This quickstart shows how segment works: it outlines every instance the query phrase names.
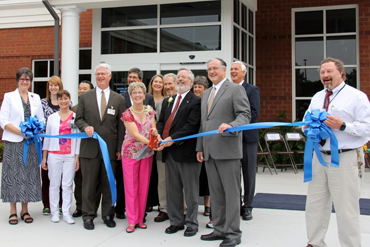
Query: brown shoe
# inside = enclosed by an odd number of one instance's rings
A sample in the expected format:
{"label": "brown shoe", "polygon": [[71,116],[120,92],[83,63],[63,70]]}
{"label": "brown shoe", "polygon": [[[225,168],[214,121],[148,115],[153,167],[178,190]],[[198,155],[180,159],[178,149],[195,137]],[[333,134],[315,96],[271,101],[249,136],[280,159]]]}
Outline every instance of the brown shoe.
{"label": "brown shoe", "polygon": [[305,247],[313,247],[313,245],[309,244]]}
{"label": "brown shoe", "polygon": [[162,222],[169,219],[169,218],[167,214],[168,213],[162,212],[160,212],[157,217],[154,218],[154,221],[157,222]]}

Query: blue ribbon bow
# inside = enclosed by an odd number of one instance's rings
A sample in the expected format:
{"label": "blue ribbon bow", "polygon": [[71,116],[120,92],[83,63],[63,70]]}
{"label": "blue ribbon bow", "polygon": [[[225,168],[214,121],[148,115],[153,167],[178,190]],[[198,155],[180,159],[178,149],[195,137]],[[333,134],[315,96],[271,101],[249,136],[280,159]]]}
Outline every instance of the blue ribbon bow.
{"label": "blue ribbon bow", "polygon": [[27,117],[27,121],[22,121],[19,126],[22,134],[23,134],[23,136],[27,138],[24,142],[23,160],[25,165],[27,166],[26,160],[27,160],[28,149],[30,144],[35,143],[38,157],[39,159],[39,166],[41,165],[42,157],[42,142],[40,137],[38,137],[38,133],[39,131],[43,131],[45,128],[45,124],[43,121],[39,121],[36,115],[34,117],[30,116]]}
{"label": "blue ribbon bow", "polygon": [[310,113],[308,112],[305,117],[305,121],[308,126],[305,130],[304,133],[307,137],[304,156],[304,182],[312,181],[312,164],[313,150],[315,150],[316,155],[319,161],[323,166],[328,166],[323,159],[318,145],[322,139],[324,140],[330,137],[331,162],[331,166],[338,167],[339,163],[338,142],[334,134],[331,129],[323,122],[327,119],[326,115],[329,115],[325,110],[320,112],[320,109],[315,109]]}

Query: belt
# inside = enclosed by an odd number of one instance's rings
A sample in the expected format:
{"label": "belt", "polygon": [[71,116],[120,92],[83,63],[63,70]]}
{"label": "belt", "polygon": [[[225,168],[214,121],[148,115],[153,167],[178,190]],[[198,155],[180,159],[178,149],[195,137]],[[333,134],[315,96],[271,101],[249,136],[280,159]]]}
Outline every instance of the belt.
{"label": "belt", "polygon": [[[357,150],[355,149],[340,149],[339,148],[338,153],[349,152],[347,151]],[[331,155],[331,151],[330,150],[328,151],[320,150],[320,152],[327,155]]]}

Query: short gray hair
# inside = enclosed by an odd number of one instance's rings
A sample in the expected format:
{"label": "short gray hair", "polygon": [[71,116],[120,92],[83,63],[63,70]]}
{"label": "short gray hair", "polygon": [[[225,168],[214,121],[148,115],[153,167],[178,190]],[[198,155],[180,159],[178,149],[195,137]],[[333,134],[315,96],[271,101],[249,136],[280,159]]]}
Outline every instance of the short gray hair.
{"label": "short gray hair", "polygon": [[204,76],[196,76],[196,77],[194,81],[194,87],[197,84],[202,85],[206,90],[209,86],[209,83],[206,77]]}
{"label": "short gray hair", "polygon": [[133,82],[129,84],[128,91],[130,95],[131,95],[131,94],[134,90],[139,88],[142,89],[142,90],[145,95],[146,91],[146,87],[144,83],[142,82]]}
{"label": "short gray hair", "polygon": [[232,63],[232,65],[235,64],[240,64],[241,66],[241,70],[243,71],[247,71],[245,63],[244,63],[240,61],[236,61]]}
{"label": "short gray hair", "polygon": [[183,70],[187,71],[189,74],[189,76],[190,80],[194,82],[194,76],[193,72],[189,69],[184,67],[185,68],[181,68],[177,71],[179,72]]}
{"label": "short gray hair", "polygon": [[111,74],[112,70],[112,68],[109,64],[105,63],[100,63],[102,64],[97,65],[94,71],[95,74],[97,72],[95,71],[99,68],[103,68],[107,69],[107,73],[110,74]]}
{"label": "short gray hair", "polygon": [[173,73],[167,73],[169,74],[165,74],[163,77],[163,81],[168,77],[172,77],[173,81],[176,82],[177,77],[178,76]]}

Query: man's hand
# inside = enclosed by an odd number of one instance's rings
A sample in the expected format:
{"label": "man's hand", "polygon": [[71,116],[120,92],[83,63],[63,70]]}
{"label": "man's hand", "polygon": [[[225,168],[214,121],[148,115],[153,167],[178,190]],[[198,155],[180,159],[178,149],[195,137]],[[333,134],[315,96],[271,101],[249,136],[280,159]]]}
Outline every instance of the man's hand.
{"label": "man's hand", "polygon": [[86,130],[84,130],[89,137],[92,137],[94,133],[94,127],[90,126],[89,126],[84,129]]}
{"label": "man's hand", "polygon": [[333,129],[340,129],[341,125],[342,127],[343,122],[338,116],[326,115],[327,119],[324,122],[327,126]]}
{"label": "man's hand", "polygon": [[204,161],[203,152],[197,152],[197,156],[196,154],[198,162],[200,162],[200,163]]}
{"label": "man's hand", "polygon": [[224,123],[222,123],[218,129],[218,133],[223,133],[226,129],[231,128],[232,128],[232,126],[228,124]]}
{"label": "man's hand", "polygon": [[121,160],[121,153],[120,152],[116,152],[117,160]]}
{"label": "man's hand", "polygon": [[[164,143],[160,144],[160,147],[171,147],[169,146],[173,145],[174,142],[167,142],[169,143]],[[163,140],[166,141],[171,141],[172,139],[170,136],[165,139]]]}

